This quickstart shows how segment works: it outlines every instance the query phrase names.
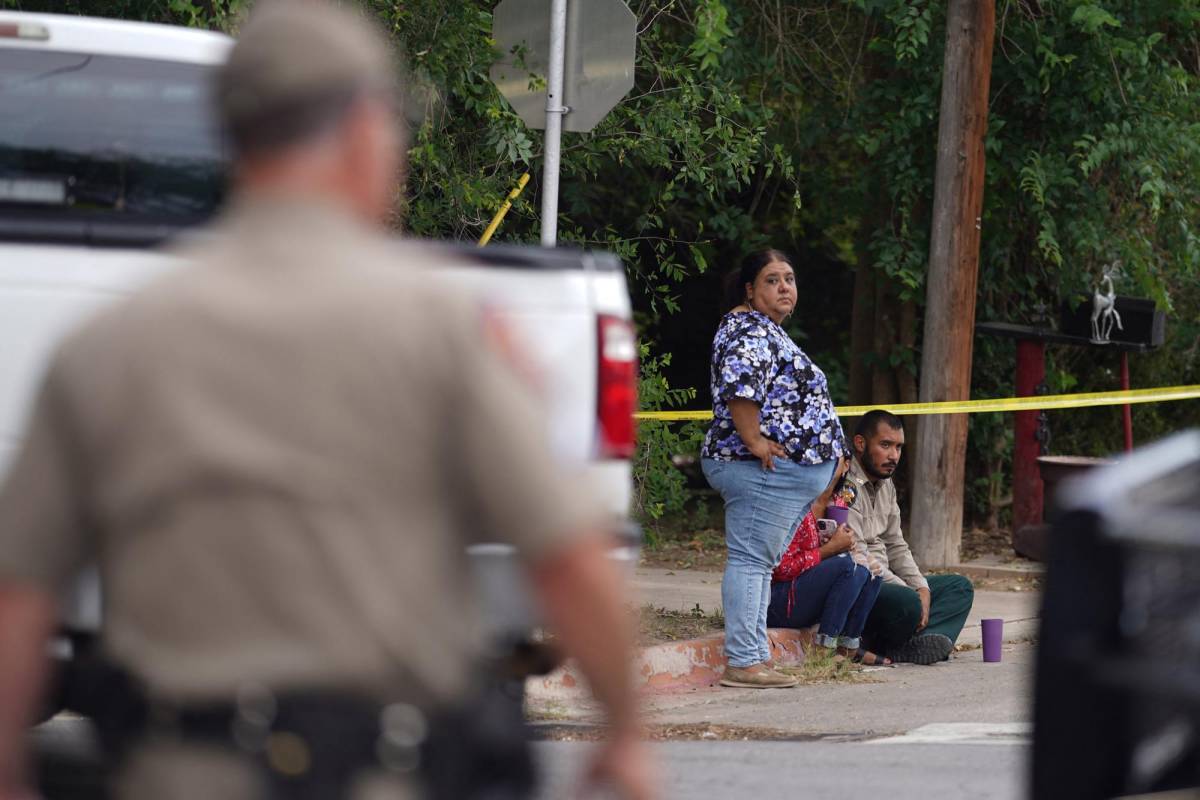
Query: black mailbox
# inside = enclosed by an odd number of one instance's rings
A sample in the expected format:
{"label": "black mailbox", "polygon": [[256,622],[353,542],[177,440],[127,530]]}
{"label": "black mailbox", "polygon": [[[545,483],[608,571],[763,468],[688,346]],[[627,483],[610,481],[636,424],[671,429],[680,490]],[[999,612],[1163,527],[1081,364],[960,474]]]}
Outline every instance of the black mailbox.
{"label": "black mailbox", "polygon": [[[1165,336],[1165,313],[1157,310],[1154,301],[1143,298],[1115,296],[1115,309],[1122,322],[1122,330],[1112,326],[1110,338],[1113,342],[1141,345],[1146,348],[1156,348],[1163,344]],[[1062,302],[1059,329],[1061,333],[1088,339],[1092,338],[1092,325],[1093,303],[1089,298],[1078,297]]]}

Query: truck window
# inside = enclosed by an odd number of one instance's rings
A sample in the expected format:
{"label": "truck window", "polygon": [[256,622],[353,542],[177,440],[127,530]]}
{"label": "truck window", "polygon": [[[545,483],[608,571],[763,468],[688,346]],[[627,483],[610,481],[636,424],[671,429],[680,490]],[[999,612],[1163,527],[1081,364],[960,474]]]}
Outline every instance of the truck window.
{"label": "truck window", "polygon": [[225,184],[226,160],[210,100],[211,66],[144,59],[0,47],[0,217],[76,218],[113,223],[129,222],[182,226],[201,222],[211,216],[221,200]]}

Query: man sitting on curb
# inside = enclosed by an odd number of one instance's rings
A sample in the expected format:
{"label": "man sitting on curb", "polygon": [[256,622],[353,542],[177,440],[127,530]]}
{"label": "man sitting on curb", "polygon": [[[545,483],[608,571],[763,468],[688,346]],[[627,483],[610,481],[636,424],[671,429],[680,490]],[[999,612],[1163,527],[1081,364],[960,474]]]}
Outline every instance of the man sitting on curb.
{"label": "man sitting on curb", "polygon": [[886,655],[895,661],[929,665],[948,658],[973,604],[973,586],[965,576],[950,574],[922,576],[902,532],[896,493],[891,477],[897,467],[904,444],[903,422],[899,417],[882,410],[871,410],[859,420],[853,440],[855,454],[842,489],[849,506],[849,526],[859,533],[874,557],[883,565],[884,583],[863,632],[864,645],[877,654]]}

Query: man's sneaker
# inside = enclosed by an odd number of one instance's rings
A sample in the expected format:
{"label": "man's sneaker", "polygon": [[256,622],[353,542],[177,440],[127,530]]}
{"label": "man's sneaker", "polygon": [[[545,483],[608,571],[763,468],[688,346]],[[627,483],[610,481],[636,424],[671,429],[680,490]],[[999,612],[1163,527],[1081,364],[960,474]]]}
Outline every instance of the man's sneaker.
{"label": "man's sneaker", "polygon": [[790,688],[796,686],[799,682],[798,678],[779,673],[761,663],[743,668],[727,666],[719,682],[723,686],[741,688]]}
{"label": "man's sneaker", "polygon": [[930,665],[947,659],[954,648],[952,641],[944,635],[936,633],[925,633],[915,635],[902,645],[889,654],[893,661],[911,663],[922,665]]}

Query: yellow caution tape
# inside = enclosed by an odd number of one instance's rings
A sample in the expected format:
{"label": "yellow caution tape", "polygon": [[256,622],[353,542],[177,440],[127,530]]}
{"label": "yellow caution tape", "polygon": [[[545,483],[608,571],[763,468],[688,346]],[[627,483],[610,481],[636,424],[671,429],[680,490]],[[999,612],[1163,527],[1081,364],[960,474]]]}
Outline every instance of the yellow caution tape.
{"label": "yellow caution tape", "polygon": [[530,179],[530,175],[527,171],[520,178],[515,188],[511,190],[506,199],[496,213],[478,242],[478,247],[483,247],[488,244],[503,219]]}
{"label": "yellow caution tape", "polygon": [[[1200,385],[1117,391],[975,400],[896,404],[880,404],[836,407],[838,415],[849,417],[860,416],[874,409],[883,409],[898,415],[925,415],[1048,410],[1200,399]],[[675,421],[707,420],[712,418],[712,410],[697,411],[648,411],[635,414],[635,418],[643,420]]]}

